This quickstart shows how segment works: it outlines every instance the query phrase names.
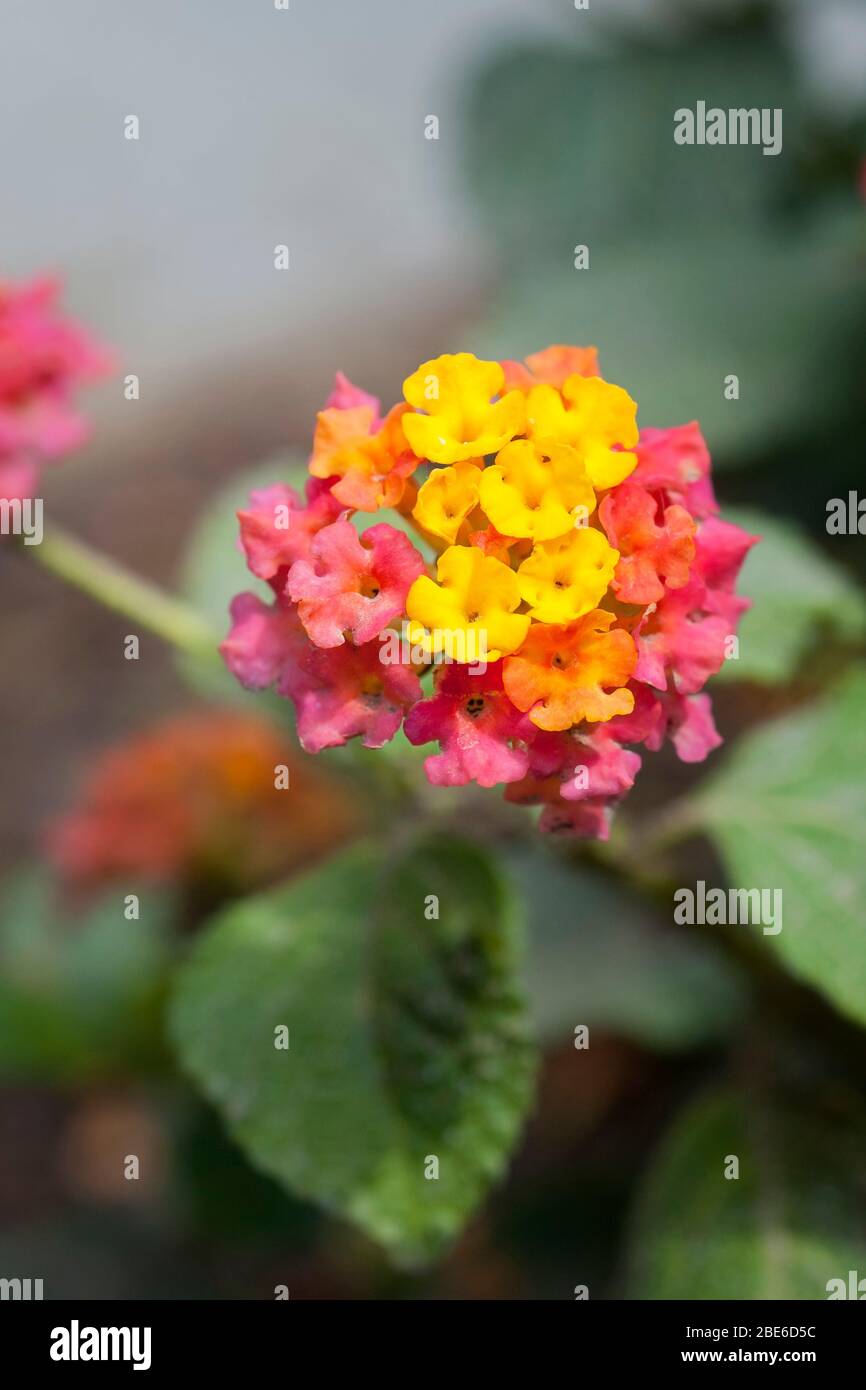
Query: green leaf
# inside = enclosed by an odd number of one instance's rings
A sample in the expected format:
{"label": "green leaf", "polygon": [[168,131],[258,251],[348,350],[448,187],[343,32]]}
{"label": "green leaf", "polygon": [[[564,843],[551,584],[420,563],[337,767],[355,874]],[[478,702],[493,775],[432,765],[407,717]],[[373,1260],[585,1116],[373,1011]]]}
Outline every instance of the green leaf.
{"label": "green leaf", "polygon": [[[646,1300],[684,1299],[801,1300],[825,1299],[830,1278],[847,1279],[849,1269],[866,1270],[866,1242],[862,1236],[866,1214],[862,1186],[857,1183],[866,1132],[862,1117],[834,1110],[820,1115],[782,1106],[760,1095],[717,1093],[691,1106],[675,1125],[652,1166],[639,1201],[633,1243],[631,1297]],[[739,1159],[739,1178],[725,1178],[725,1169],[731,1155]]]}
{"label": "green leaf", "polygon": [[752,510],[725,508],[723,516],[762,538],[746,557],[737,591],[753,599],[753,606],[739,622],[739,658],[724,664],[719,679],[748,679],[770,684],[784,682],[794,674],[817,638],[823,645],[832,639],[857,641],[866,631],[866,600],[855,582],[829,559],[793,522],[781,521]]}
{"label": "green leaf", "polygon": [[542,1040],[560,1041],[581,1024],[611,1032],[662,1052],[694,1047],[725,1037],[743,1015],[747,996],[741,975],[711,944],[661,925],[649,906],[612,879],[588,868],[568,865],[543,846],[510,849],[507,866],[526,901],[529,921],[527,983],[535,1026]]}
{"label": "green leaf", "polygon": [[[221,915],[199,940],[179,978],[172,1010],[172,1033],[183,1064],[221,1113],[251,1160],[296,1192],[353,1221],[384,1245],[398,1263],[421,1263],[433,1258],[458,1231],[504,1166],[530,1101],[534,1063],[518,980],[518,934],[505,888],[486,854],[467,843],[436,835],[386,861],[371,845],[352,848],[312,875],[237,905]],[[275,1048],[275,1032],[281,1024],[289,1029],[289,1050]],[[424,909],[433,894],[439,899],[439,920],[427,920]],[[424,1178],[430,1157],[439,1159],[439,1180]]]}
{"label": "green leaf", "polygon": [[170,957],[167,928],[172,906],[167,893],[151,889],[140,892],[140,919],[125,919],[123,892],[107,894],[85,913],[65,916],[55,899],[56,887],[37,871],[25,870],[4,884],[0,910],[0,1076],[20,1080],[36,1076],[54,1080],[111,1075],[142,1066],[148,1068],[161,1058],[159,1009],[162,989]]}
{"label": "green leaf", "polygon": [[[761,936],[793,973],[825,994],[840,1011],[866,1025],[866,937],[862,910],[866,899],[866,720],[866,668],[858,667],[820,702],[756,730],[738,743],[719,772],[708,780],[690,806],[689,821],[710,833],[720,849],[733,886],[782,890],[782,931]],[[758,928],[734,926],[728,930],[762,931]]]}

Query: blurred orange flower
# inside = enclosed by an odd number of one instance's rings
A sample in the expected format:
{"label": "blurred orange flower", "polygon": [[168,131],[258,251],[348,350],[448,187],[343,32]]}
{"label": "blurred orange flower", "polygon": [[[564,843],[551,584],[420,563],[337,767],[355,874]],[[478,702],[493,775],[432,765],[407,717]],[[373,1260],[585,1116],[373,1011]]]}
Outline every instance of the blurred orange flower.
{"label": "blurred orange flower", "polygon": [[309,863],[349,838],[358,820],[342,785],[312,766],[310,758],[290,747],[265,721],[233,712],[201,712],[172,718],[104,753],[97,760],[74,807],[48,830],[48,852],[69,883],[88,888],[126,876],[199,884],[240,892]]}

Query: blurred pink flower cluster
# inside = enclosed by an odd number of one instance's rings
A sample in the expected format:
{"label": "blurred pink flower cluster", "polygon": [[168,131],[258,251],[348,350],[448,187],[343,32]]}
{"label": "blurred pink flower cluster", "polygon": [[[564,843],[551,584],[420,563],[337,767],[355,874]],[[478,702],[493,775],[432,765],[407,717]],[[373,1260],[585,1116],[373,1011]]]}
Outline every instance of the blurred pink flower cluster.
{"label": "blurred pink flower cluster", "polygon": [[109,354],[91,340],[83,330],[59,314],[56,304],[61,287],[54,279],[44,276],[20,285],[0,281],[0,497],[10,499],[31,497],[37,489],[41,465],[70,453],[87,438],[87,424],[75,406],[76,389],[105,375],[113,365]]}

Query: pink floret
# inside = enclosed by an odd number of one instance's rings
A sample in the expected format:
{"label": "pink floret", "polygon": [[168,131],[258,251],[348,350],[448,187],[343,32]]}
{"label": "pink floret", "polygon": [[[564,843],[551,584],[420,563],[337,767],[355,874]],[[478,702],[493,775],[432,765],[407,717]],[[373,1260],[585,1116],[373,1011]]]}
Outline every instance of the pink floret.
{"label": "pink floret", "polygon": [[275,583],[274,588],[281,589],[290,566],[308,554],[313,537],[324,527],[332,523],[342,510],[340,503],[334,499],[327,484],[317,479],[309,479],[306,488],[307,506],[302,506],[297,494],[290,486],[279,483],[251,492],[248,507],[238,512],[241,542],[250,571],[259,578]]}
{"label": "pink floret", "polygon": [[645,428],[641,430],[637,447],[638,464],[630,479],[650,491],[664,493],[666,502],[680,503],[697,519],[716,513],[718,509],[710,475],[710,455],[698,423],[693,421],[685,425],[668,428]]}
{"label": "pink floret", "polygon": [[512,740],[520,737],[527,724],[526,718],[511,703],[502,688],[502,662],[490,664],[484,673],[470,674],[471,668],[456,664],[446,667],[433,697],[417,704],[408,714],[405,727],[406,736],[415,746],[438,740],[442,751],[427,758],[424,765],[428,780],[436,786],[464,785],[470,782],[486,787],[517,781],[526,775],[529,764],[527,750],[512,746]]}
{"label": "pink floret", "polygon": [[372,408],[374,417],[371,427],[371,432],[376,432],[381,424],[381,404],[378,398],[354,385],[342,372],[338,371],[335,376],[334,386],[325,403],[325,409],[333,408],[342,410],[353,409],[360,406]]}
{"label": "pink floret", "polygon": [[298,606],[299,615],[312,641],[319,647],[332,648],[344,644],[347,632],[356,646],[376,638],[390,622],[404,612],[407,592],[424,568],[423,558],[404,533],[384,522],[368,528],[361,538],[349,520],[339,519],[317,533],[311,540],[309,558],[297,560],[288,575],[287,594]]}
{"label": "pink floret", "polygon": [[379,748],[392,739],[399,729],[406,711],[421,695],[420,683],[412,667],[382,661],[380,643],[370,642],[358,647],[348,644],[330,650],[307,646],[297,669],[286,668],[277,686],[278,693],[289,696],[295,704],[298,720],[298,735],[305,752],[316,753],[325,748],[342,745],[350,738],[360,736],[365,747]]}
{"label": "pink floret", "polygon": [[79,386],[97,380],[111,369],[112,359],[75,324],[59,315],[55,304],[61,286],[54,279],[43,277],[19,286],[0,283],[0,488],[3,496],[32,495],[37,483],[36,465],[62,456],[82,445],[89,430],[73,399]]}

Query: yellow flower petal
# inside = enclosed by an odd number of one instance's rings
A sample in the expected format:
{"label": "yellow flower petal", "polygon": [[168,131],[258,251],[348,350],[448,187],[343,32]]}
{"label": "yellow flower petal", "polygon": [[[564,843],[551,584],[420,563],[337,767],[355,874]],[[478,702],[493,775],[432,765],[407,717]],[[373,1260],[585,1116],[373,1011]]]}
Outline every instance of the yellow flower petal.
{"label": "yellow flower petal", "polygon": [[543,450],[532,441],[516,440],[500,451],[495,462],[483,471],[479,488],[479,500],[483,510],[497,531],[504,535],[543,541],[563,535],[589,516],[595,507],[595,495],[578,454],[567,446],[552,445]]}
{"label": "yellow flower petal", "polygon": [[476,461],[467,460],[448,467],[434,469],[420,489],[412,514],[425,532],[453,543],[463,522],[478,503],[481,468]]}
{"label": "yellow flower petal", "polygon": [[574,374],[566,379],[562,389],[563,398],[570,404],[569,415],[584,437],[610,446],[618,444],[628,449],[637,443],[638,431],[636,420],[637,404],[624,389],[599,377],[590,377]]}
{"label": "yellow flower petal", "polygon": [[407,414],[403,421],[404,433],[414,453],[433,462],[448,465],[495,452],[525,429],[525,401],[522,392],[515,390],[496,400],[504,385],[504,374],[500,363],[480,360],[471,353],[441,355],[422,364],[403,384],[405,398],[420,414]]}
{"label": "yellow flower petal", "polygon": [[620,553],[611,546],[602,532],[591,527],[581,527],[558,539],[536,545],[532,553],[518,568],[517,575],[522,597],[530,606],[530,615],[539,621],[556,624],[568,624],[595,608],[609,588]]}
{"label": "yellow flower petal", "polygon": [[528,433],[538,442],[554,441],[571,445],[580,453],[588,477],[597,489],[607,488],[618,484],[635,469],[637,461],[635,454],[625,452],[637,443],[636,404],[624,389],[599,378],[573,374],[566,379],[561,392],[551,385],[538,385],[527,396]]}
{"label": "yellow flower petal", "polygon": [[530,622],[529,615],[514,613],[521,601],[518,579],[510,568],[474,547],[452,546],[440,556],[437,567],[438,584],[426,576],[419,577],[410,588],[406,603],[410,642],[421,646],[428,655],[443,653],[456,661],[498,660],[502,655],[515,651],[525,638]]}
{"label": "yellow flower petal", "polygon": [[584,459],[586,471],[594,486],[599,491],[616,486],[631,474],[637,465],[637,454],[628,451],[608,448],[601,445],[593,445],[587,451]]}

